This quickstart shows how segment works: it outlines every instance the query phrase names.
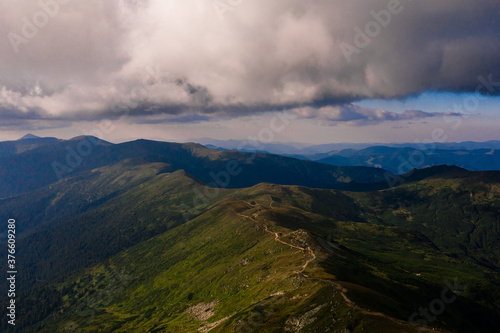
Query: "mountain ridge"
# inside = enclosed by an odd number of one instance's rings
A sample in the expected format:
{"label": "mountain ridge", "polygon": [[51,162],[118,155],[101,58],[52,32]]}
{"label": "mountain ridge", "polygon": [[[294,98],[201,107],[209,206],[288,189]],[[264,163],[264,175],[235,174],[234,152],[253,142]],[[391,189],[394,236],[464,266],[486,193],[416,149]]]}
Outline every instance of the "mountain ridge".
{"label": "mountain ridge", "polygon": [[[117,330],[187,332],[211,328],[211,332],[230,332],[237,329],[276,332],[286,329],[312,331],[329,327],[339,330],[382,332],[420,331],[408,318],[442,292],[444,278],[451,282],[456,278],[467,287],[436,321],[426,323],[438,332],[486,332],[500,315],[491,302],[500,292],[500,265],[488,251],[500,242],[500,235],[484,238],[480,229],[495,230],[496,221],[488,216],[500,209],[500,194],[489,199],[489,193],[500,185],[500,180],[491,179],[489,186],[478,181],[487,175],[446,166],[433,168],[424,179],[377,192],[346,192],[329,189],[313,189],[302,186],[261,183],[248,188],[218,189],[217,196],[207,196],[205,201],[192,199],[209,188],[193,179],[183,170],[172,171],[169,165],[132,159],[73,175],[33,192],[0,201],[0,214],[17,213],[19,259],[24,266],[19,279],[34,282],[20,287],[20,299],[24,300],[19,324],[37,332],[73,330],[111,332]],[[477,230],[456,238],[478,208]],[[451,207],[445,210],[448,197],[465,209],[462,213]],[[424,229],[412,222],[411,216],[428,222]],[[441,210],[437,221],[432,220],[434,209]],[[185,214],[191,203],[197,205],[189,215]],[[484,199],[492,205],[484,211]],[[475,242],[482,238],[484,250]],[[255,314],[260,314],[263,320],[255,321]],[[474,192],[474,199],[470,201],[469,190]]]}
{"label": "mountain ridge", "polygon": [[[0,159],[0,177],[11,180],[0,184],[0,197],[4,197],[30,191],[53,182],[65,176],[115,163],[125,159],[135,158],[151,162],[162,162],[170,164],[176,169],[183,169],[214,187],[247,187],[260,182],[270,182],[284,184],[297,184],[313,187],[348,187],[385,181],[386,171],[367,167],[337,167],[310,161],[299,160],[279,155],[271,155],[260,153],[247,153],[235,151],[216,151],[195,143],[170,143],[146,140],[143,139],[119,144],[112,144],[94,137],[79,137],[72,140],[60,141],[33,149],[16,155],[6,156]],[[239,175],[244,169],[244,177]]]}

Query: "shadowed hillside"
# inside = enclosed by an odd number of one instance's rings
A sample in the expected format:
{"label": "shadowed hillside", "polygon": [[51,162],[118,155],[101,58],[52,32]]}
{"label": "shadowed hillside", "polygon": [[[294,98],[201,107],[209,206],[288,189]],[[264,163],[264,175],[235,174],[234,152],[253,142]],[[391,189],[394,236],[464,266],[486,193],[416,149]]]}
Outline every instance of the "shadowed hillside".
{"label": "shadowed hillside", "polygon": [[[500,295],[500,279],[497,255],[492,249],[498,248],[497,220],[498,212],[496,189],[499,185],[497,173],[474,173],[446,167],[414,172],[415,180],[394,189],[375,192],[348,192],[264,183],[245,189],[215,189],[204,186],[184,171],[173,171],[169,163],[146,163],[140,159],[132,159],[72,176],[28,194],[0,200],[1,212],[17,212],[19,260],[19,280],[26,281],[19,289],[19,326],[23,332],[95,331],[176,332],[284,332],[346,331],[355,332],[418,332],[417,327],[430,332],[487,332],[493,330],[500,317],[495,301]],[[444,294],[451,300],[432,321],[417,313]],[[463,208],[459,213],[453,205],[439,214],[445,201],[451,198]],[[473,215],[477,231],[463,232]],[[197,200],[198,194],[213,191],[214,195]],[[468,202],[457,201],[469,190]],[[2,330],[12,329],[2,320]]]}
{"label": "shadowed hillside", "polygon": [[[281,184],[298,184],[311,187],[330,188],[340,187],[348,189],[375,183],[385,182],[386,171],[367,167],[338,167],[276,155],[212,150],[198,144],[190,143],[183,144],[140,140],[118,144],[111,144],[93,137],[80,137],[70,140],[57,142],[14,155],[0,158],[0,176],[3,180],[0,184],[0,198],[35,190],[67,176],[120,162],[125,159],[138,159],[148,162],[168,163],[173,170],[184,170],[213,187],[228,187],[232,188],[252,186],[261,182],[271,182]],[[225,173],[228,177],[220,174]]]}

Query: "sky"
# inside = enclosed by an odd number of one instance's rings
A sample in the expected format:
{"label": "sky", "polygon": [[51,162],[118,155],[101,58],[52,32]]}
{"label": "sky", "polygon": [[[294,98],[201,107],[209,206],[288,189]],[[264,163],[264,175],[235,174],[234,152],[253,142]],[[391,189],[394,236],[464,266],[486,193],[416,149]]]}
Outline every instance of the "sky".
{"label": "sky", "polygon": [[346,142],[484,141],[498,139],[500,100],[500,2],[489,0],[361,0],[357,1],[297,0],[102,0],[21,0],[0,2],[0,140],[14,140],[29,132],[41,136],[68,138],[90,133],[113,143],[142,138],[179,142],[202,137],[243,140],[254,137],[267,142],[300,142],[312,144]]}

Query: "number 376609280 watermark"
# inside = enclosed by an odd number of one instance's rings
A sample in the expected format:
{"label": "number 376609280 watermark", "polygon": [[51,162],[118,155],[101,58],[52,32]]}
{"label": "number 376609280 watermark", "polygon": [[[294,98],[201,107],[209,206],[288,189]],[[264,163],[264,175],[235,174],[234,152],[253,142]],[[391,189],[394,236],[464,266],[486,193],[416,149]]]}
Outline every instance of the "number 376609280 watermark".
{"label": "number 376609280 watermark", "polygon": [[7,238],[7,273],[7,295],[8,299],[7,310],[8,323],[11,325],[15,325],[16,315],[16,277],[17,273],[16,264],[16,221],[13,219],[9,219],[7,229],[8,227]]}

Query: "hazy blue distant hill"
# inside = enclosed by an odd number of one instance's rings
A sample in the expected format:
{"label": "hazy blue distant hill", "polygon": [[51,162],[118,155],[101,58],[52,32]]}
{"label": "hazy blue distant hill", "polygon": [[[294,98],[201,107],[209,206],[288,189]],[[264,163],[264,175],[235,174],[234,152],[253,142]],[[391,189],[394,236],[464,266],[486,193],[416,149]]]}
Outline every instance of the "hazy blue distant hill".
{"label": "hazy blue distant hill", "polygon": [[0,158],[14,155],[38,148],[39,147],[53,144],[62,140],[56,138],[50,137],[41,138],[30,134],[28,134],[15,141],[10,141],[0,142]]}
{"label": "hazy blue distant hill", "polygon": [[307,144],[293,143],[266,143],[258,142],[250,140],[220,140],[208,138],[198,138],[194,139],[191,139],[188,141],[198,143],[210,148],[215,147],[231,150],[250,151],[254,152],[254,151],[271,153],[276,154],[287,154],[298,153],[300,152],[300,148],[304,148],[308,146]]}
{"label": "hazy blue distant hill", "polygon": [[424,150],[408,147],[401,148],[381,146],[375,146],[359,150],[355,150],[351,149],[338,152],[333,152],[324,157],[317,159],[318,162],[336,165],[366,166],[383,168],[397,174],[405,173],[414,168],[425,168],[444,164],[449,165],[453,165],[473,171],[496,170],[500,170],[500,150],[487,148],[469,150],[465,149],[442,149]]}
{"label": "hazy blue distant hill", "polygon": [[38,139],[41,138],[37,136],[30,133],[29,133],[25,135],[19,139],[18,140],[34,139]]}
{"label": "hazy blue distant hill", "polygon": [[289,156],[294,156],[314,160],[325,158],[339,151],[352,149],[355,150],[360,150],[371,147],[379,146],[398,148],[429,149],[452,150],[496,149],[500,149],[500,141],[494,140],[483,142],[473,142],[473,141],[441,143],[437,142],[424,145],[420,143],[335,143],[319,144],[313,145],[309,144],[292,142],[288,143],[269,143],[257,142],[250,140],[219,140],[207,138],[198,138],[189,140],[206,146],[217,147],[234,150],[260,151]]}
{"label": "hazy blue distant hill", "polygon": [[380,144],[358,143],[344,143],[324,144],[308,146],[296,143],[283,144],[279,143],[261,143],[252,145],[244,141],[232,140],[216,140],[204,138],[197,141],[213,149],[223,150],[228,149],[244,151],[256,151],[281,155],[299,159],[315,161],[337,166],[362,166],[382,168],[398,174],[404,173],[414,168],[423,168],[445,164],[458,166],[473,171],[500,170],[500,141],[473,142],[469,141],[454,143],[432,143],[424,145],[416,143],[396,143]]}

